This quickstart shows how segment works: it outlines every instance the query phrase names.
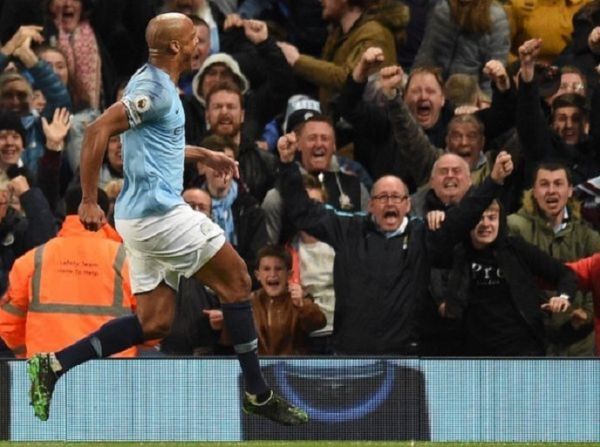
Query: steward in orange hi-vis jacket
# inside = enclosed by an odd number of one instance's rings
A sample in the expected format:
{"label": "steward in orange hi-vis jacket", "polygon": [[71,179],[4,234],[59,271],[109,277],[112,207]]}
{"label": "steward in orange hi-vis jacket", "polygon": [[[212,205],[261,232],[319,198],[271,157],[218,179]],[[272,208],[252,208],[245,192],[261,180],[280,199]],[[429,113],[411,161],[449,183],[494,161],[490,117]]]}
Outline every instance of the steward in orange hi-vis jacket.
{"label": "steward in orange hi-vis jacket", "polygon": [[[99,328],[102,324],[116,317],[134,312],[135,299],[131,292],[128,265],[123,244],[115,230],[107,224],[98,232],[86,231],[76,214],[67,216],[57,237],[31,250],[17,260],[9,274],[9,287],[6,293],[0,300],[0,336],[17,357],[30,357],[36,353],[55,351],[67,346]],[[138,349],[132,348],[122,352],[118,356],[135,356]]]}

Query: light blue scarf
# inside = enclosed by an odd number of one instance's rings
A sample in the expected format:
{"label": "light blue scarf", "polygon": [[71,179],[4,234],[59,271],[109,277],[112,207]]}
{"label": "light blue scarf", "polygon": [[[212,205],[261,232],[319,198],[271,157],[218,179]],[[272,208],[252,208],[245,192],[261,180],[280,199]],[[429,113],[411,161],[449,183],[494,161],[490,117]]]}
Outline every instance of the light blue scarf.
{"label": "light blue scarf", "polygon": [[224,230],[227,241],[236,247],[237,243],[237,238],[235,233],[233,215],[231,208],[238,195],[238,186],[234,180],[226,196],[220,199],[214,198],[212,200],[212,216],[214,221]]}

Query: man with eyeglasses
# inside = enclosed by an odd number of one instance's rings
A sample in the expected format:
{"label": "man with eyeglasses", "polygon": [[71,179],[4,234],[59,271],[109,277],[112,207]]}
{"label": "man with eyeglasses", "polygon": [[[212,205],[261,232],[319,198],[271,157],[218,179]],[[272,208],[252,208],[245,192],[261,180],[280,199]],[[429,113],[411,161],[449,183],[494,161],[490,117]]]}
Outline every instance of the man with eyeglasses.
{"label": "man with eyeglasses", "polygon": [[310,200],[305,192],[297,165],[293,163],[297,142],[295,133],[289,133],[279,139],[278,146],[281,161],[280,170],[281,191],[286,212],[296,227],[332,246],[335,250],[334,271],[334,286],[336,297],[333,338],[335,352],[339,354],[365,354],[414,355],[420,352],[417,318],[427,294],[431,261],[437,261],[446,257],[436,249],[442,238],[456,239],[456,235],[467,233],[478,221],[483,211],[501,189],[500,185],[513,169],[510,155],[504,152],[498,156],[490,177],[475,191],[447,213],[444,224],[439,231],[428,231],[422,220],[408,218],[411,204],[406,185],[400,178],[390,175],[381,176],[373,186],[367,214],[353,214],[340,212]]}

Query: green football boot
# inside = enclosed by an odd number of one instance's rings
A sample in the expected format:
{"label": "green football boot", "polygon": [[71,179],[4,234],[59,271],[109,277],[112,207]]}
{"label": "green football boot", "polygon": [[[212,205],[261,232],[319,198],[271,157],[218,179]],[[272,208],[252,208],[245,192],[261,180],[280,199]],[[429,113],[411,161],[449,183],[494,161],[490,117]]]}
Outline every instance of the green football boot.
{"label": "green football boot", "polygon": [[252,414],[261,416],[283,425],[290,426],[306,424],[309,420],[308,414],[303,410],[291,404],[280,396],[272,392],[271,396],[265,403],[259,404],[252,402],[248,395],[245,395],[242,409],[247,414]]}
{"label": "green football boot", "polygon": [[58,378],[51,367],[50,354],[43,353],[35,355],[27,361],[27,373],[31,383],[30,392],[30,403],[33,407],[35,416],[43,421],[49,420],[49,412],[52,395]]}

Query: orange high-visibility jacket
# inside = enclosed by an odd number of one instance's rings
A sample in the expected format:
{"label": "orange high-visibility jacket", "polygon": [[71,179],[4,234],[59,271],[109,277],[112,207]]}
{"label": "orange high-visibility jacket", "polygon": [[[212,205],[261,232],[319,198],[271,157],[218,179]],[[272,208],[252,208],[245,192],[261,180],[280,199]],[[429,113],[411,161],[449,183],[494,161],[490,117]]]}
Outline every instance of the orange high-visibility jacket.
{"label": "orange high-visibility jacket", "polygon": [[[117,233],[108,225],[97,232],[86,231],[77,216],[67,216],[62,228],[56,237],[44,244],[31,250],[15,261],[9,275],[9,288],[0,301],[0,336],[18,357],[29,357],[39,352],[48,352],[60,350],[94,331],[113,318],[132,313],[135,309],[135,299],[131,292],[128,264],[123,246]],[[118,356],[133,356],[137,354],[137,348],[130,348]]]}

